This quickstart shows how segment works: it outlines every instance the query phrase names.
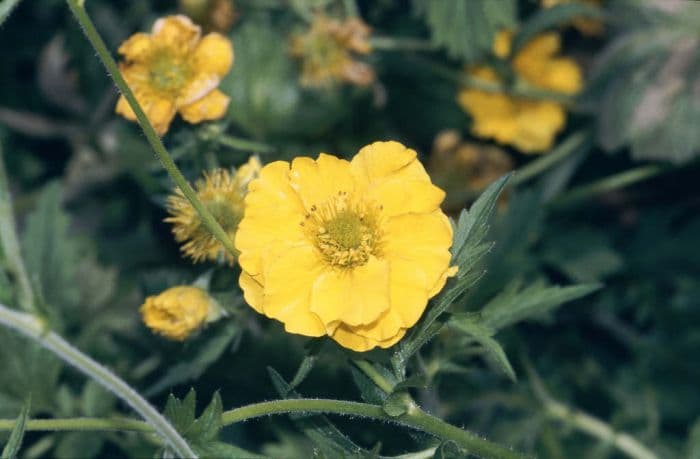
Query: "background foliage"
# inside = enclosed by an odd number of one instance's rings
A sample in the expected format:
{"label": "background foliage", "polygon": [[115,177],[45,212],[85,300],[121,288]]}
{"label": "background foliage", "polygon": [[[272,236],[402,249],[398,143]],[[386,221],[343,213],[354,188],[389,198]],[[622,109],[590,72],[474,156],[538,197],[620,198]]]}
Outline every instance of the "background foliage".
{"label": "background foliage", "polygon": [[[697,157],[700,153],[700,3],[669,0],[609,0],[600,9],[574,2],[544,10],[533,0],[467,0],[359,1],[357,7],[378,40],[369,58],[378,79],[369,89],[340,85],[318,90],[300,86],[298,64],[287,51],[287,40],[317,7],[341,16],[350,2],[328,0],[236,1],[237,20],[229,32],[237,52],[234,68],[220,88],[233,98],[225,120],[195,127],[177,121],[164,141],[189,180],[215,165],[238,166],[257,152],[264,162],[327,151],[350,158],[361,146],[378,139],[395,139],[418,150],[427,165],[435,136],[448,127],[469,138],[469,119],[455,102],[463,67],[486,58],[495,33],[504,26],[518,30],[514,46],[545,30],[561,30],[565,52],[578,59],[588,84],[572,106],[569,121],[549,164],[507,149],[521,173],[495,181],[474,204],[475,192],[454,191],[450,199],[471,210],[455,214],[453,258],[461,272],[432,303],[421,322],[393,349],[364,355],[394,388],[387,395],[351,362],[357,357],[326,340],[310,340],[289,334],[245,305],[237,286],[238,268],[191,264],[182,258],[165,222],[164,198],[173,187],[136,126],[112,114],[117,93],[62,1],[0,1],[0,35],[5,45],[0,72],[0,142],[7,168],[26,266],[40,311],[54,330],[120,375],[156,404],[201,454],[216,457],[247,457],[240,448],[270,457],[379,457],[423,450],[436,457],[463,457],[459,447],[401,427],[345,417],[279,416],[221,427],[221,410],[263,400],[307,396],[366,401],[381,404],[389,416],[401,416],[406,392],[428,411],[503,444],[547,458],[611,458],[631,455],[617,446],[615,432],[632,435],[659,458],[700,457],[700,330],[700,212]],[[112,417],[126,410],[113,396],[17,335],[0,329],[0,418],[22,421],[26,418]],[[184,343],[171,343],[151,334],[140,322],[138,308],[145,296],[208,276],[212,293],[231,315]],[[139,433],[31,432],[0,432],[8,457],[22,443],[21,457],[144,457],[159,453],[160,446]],[[155,19],[183,7],[165,0],[135,2],[88,0],[88,10],[112,50],[133,32],[148,30]],[[20,295],[7,256],[0,251],[0,304],[16,305]],[[589,38],[569,25],[581,14],[606,21],[604,34]],[[575,134],[586,141],[554,157]]]}

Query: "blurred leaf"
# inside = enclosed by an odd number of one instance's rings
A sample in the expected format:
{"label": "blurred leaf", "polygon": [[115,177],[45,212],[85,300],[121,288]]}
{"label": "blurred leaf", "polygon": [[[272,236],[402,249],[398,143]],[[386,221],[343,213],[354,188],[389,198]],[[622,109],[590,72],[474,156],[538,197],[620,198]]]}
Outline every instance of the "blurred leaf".
{"label": "blurred leaf", "polygon": [[694,422],[690,429],[686,446],[686,459],[700,459],[700,418]]}
{"label": "blurred leaf", "polygon": [[189,381],[198,379],[211,365],[215,363],[230,346],[232,341],[238,334],[240,330],[239,325],[233,321],[224,321],[209,328],[178,358],[178,363],[169,366],[163,376],[144,392],[148,395],[154,395],[170,387]]}
{"label": "blurred leaf", "polygon": [[416,14],[424,17],[430,29],[432,43],[445,49],[450,57],[467,61],[474,61],[484,54],[491,50],[495,34],[498,30],[515,26],[517,21],[516,14],[517,6],[515,0],[413,0],[413,7]]}
{"label": "blurred leaf", "polygon": [[306,377],[310,372],[314,365],[317,359],[317,355],[314,353],[305,355],[295,375],[292,380],[289,384],[291,390],[295,389]]}
{"label": "blurred leaf", "polygon": [[480,312],[480,324],[497,331],[520,321],[541,315],[548,312],[566,302],[583,297],[601,288],[601,284],[585,284],[568,287],[548,287],[542,283],[536,283],[522,289],[520,282],[516,281],[510,284],[498,295],[489,302]]}
{"label": "blurred leaf", "polygon": [[483,325],[478,322],[474,315],[460,315],[452,317],[449,323],[458,330],[466,334],[480,344],[488,356],[509,379],[515,382],[517,378],[513,369],[501,345],[491,337],[495,334],[494,330]]}
{"label": "blurred leaf", "polygon": [[14,8],[18,5],[20,0],[0,0],[0,26],[5,22],[12,12]]}
{"label": "blurred leaf", "polygon": [[355,366],[350,366],[351,373],[355,384],[359,390],[361,398],[368,403],[377,404],[382,404],[388,395],[382,390],[362,372],[358,370]]}
{"label": "blurred leaf", "polygon": [[388,415],[392,417],[398,417],[408,412],[411,401],[410,396],[406,392],[400,391],[402,392],[394,392],[387,397],[382,406],[383,411]]}
{"label": "blurred leaf", "polygon": [[[354,457],[368,452],[356,444],[346,436],[331,423],[326,416],[317,414],[293,414],[289,416],[298,428],[315,443],[321,453],[331,458],[338,457]],[[273,369],[268,366],[268,371],[272,379],[273,384],[280,396],[287,398],[300,398],[300,395],[292,389],[286,381]]]}
{"label": "blurred leaf", "polygon": [[587,4],[576,2],[571,3],[557,4],[552,7],[539,9],[536,13],[533,14],[522,24],[514,38],[511,51],[511,55],[517,54],[520,49],[533,38],[537,35],[549,29],[569,22],[574,19],[585,17],[585,18],[602,19],[603,13],[601,9]]}
{"label": "blurred leaf", "polygon": [[1,459],[15,459],[18,455],[21,446],[25,431],[25,428],[30,409],[30,401],[27,401],[23,407],[15,423],[15,425],[5,446],[3,449]]}
{"label": "blurred leaf", "polygon": [[268,456],[259,455],[230,444],[217,441],[215,442],[211,442],[200,446],[194,445],[193,450],[198,454],[201,459],[266,459]]}
{"label": "blurred leaf", "polygon": [[[611,275],[620,271],[623,267],[623,259],[611,246],[611,242],[605,233],[586,228],[584,229],[572,229],[555,233],[544,239],[543,253],[542,257],[544,261],[558,268],[572,280],[576,282],[583,282],[600,281]],[[585,246],[585,250],[580,249]]]}
{"label": "blurred leaf", "polygon": [[433,459],[460,459],[465,457],[465,452],[453,441],[449,440],[441,443],[436,450]]}

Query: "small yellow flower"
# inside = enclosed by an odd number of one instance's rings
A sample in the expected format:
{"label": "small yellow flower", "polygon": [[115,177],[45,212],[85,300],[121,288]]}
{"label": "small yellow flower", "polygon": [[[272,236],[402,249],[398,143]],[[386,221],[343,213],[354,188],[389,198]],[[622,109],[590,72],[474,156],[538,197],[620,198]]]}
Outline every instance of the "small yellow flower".
{"label": "small yellow flower", "polygon": [[[565,108],[561,103],[547,100],[537,100],[484,91],[465,87],[459,91],[458,102],[473,118],[472,133],[479,137],[492,138],[501,143],[512,145],[525,153],[541,153],[551,148],[556,135],[564,126],[566,119]],[[510,62],[516,75],[534,87],[566,94],[576,94],[583,86],[581,71],[573,59],[556,57],[560,49],[560,39],[557,33],[544,33],[531,40],[512,58]],[[494,44],[494,54],[502,59],[509,58],[512,38],[511,33],[503,31],[497,34]],[[490,82],[503,82],[495,70],[485,65],[467,69],[469,75],[478,79]]]}
{"label": "small yellow flower", "polygon": [[464,202],[472,196],[483,190],[491,183],[514,169],[514,162],[508,154],[496,146],[479,144],[470,142],[464,142],[458,132],[454,130],[446,130],[439,133],[435,139],[429,165],[429,170],[436,183],[447,191],[448,196],[446,205],[448,209],[463,207]]}
{"label": "small yellow flower", "polygon": [[[598,36],[603,34],[604,30],[604,25],[601,20],[582,17],[573,19],[571,23],[576,29],[584,35],[591,36]],[[577,2],[600,8],[603,0],[541,0],[541,6],[544,8],[550,8],[556,5],[568,3]]]}
{"label": "small yellow flower", "polygon": [[439,207],[446,194],[433,184],[414,152],[396,141],[374,143],[363,148],[350,162],[322,153],[315,159],[299,157],[290,162],[278,161],[265,165],[258,179],[251,182],[246,200],[246,210],[235,239],[242,271],[240,281],[246,301],[258,312],[282,322],[288,332],[315,337],[328,335],[344,347],[357,351],[366,351],[376,347],[387,348],[399,341],[421,316],[429,299],[438,293],[455,270],[450,268],[452,233],[451,224]]}
{"label": "small yellow flower", "polygon": [[302,60],[302,70],[301,83],[306,86],[314,86],[319,87],[328,86],[338,81],[364,86],[371,84],[375,78],[374,70],[366,63],[355,59],[356,54],[366,55],[370,53],[372,49],[368,40],[371,30],[361,19],[355,17],[341,22],[319,14],[315,18],[311,27],[306,33],[293,36],[291,42],[291,53]]}
{"label": "small yellow flower", "polygon": [[[204,178],[197,181],[195,187],[198,197],[220,224],[232,241],[244,212],[244,198],[247,192],[249,182],[258,176],[261,168],[260,160],[253,155],[247,163],[239,168],[234,175],[224,169],[217,169],[204,175]],[[168,199],[167,206],[170,216],[164,220],[174,225],[172,230],[176,240],[182,244],[181,251],[195,262],[199,262],[207,260],[215,262],[222,257],[232,266],[235,259],[208,230],[203,224],[198,214],[178,188]]]}
{"label": "small yellow flower", "polygon": [[172,340],[183,341],[194,332],[200,329],[205,323],[218,319],[221,314],[221,310],[216,301],[203,290],[199,288],[188,286],[175,286],[155,296],[148,296],[140,309],[144,323],[154,332]]}
{"label": "small yellow flower", "polygon": [[[184,15],[164,17],[156,21],[150,34],[135,33],[121,45],[118,51],[124,58],[124,62],[120,63],[120,71],[158,134],[162,135],[166,133],[177,111],[188,122],[195,123],[224,117],[230,98],[217,89],[221,80],[229,71],[233,62],[233,46],[227,38],[217,33],[211,33],[201,37],[201,30]],[[132,121],[136,120],[136,115],[122,95],[115,108],[117,113]]]}

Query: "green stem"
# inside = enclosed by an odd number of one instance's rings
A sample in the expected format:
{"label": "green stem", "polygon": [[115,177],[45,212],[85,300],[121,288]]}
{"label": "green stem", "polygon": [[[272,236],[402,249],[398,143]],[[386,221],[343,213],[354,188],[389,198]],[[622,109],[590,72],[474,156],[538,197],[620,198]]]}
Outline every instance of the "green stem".
{"label": "green stem", "polygon": [[[154,432],[153,428],[147,423],[143,421],[132,419],[110,419],[88,418],[70,418],[66,419],[45,419],[29,420],[26,425],[26,431],[134,431],[150,433]],[[14,420],[0,420],[0,431],[7,431],[13,429]]]}
{"label": "green stem", "polygon": [[131,387],[109,370],[71,345],[56,333],[47,330],[44,323],[32,315],[14,311],[0,304],[0,324],[15,330],[31,339],[103,386],[124,401],[140,415],[163,439],[165,443],[179,456],[183,458],[197,458],[187,443],[166,419]]}
{"label": "green stem", "polygon": [[407,413],[398,417],[392,417],[385,413],[382,407],[370,404],[347,401],[320,399],[289,399],[257,403],[223,413],[223,423],[227,425],[259,417],[275,414],[286,414],[299,412],[310,413],[325,413],[355,416],[396,423],[423,431],[445,440],[452,440],[470,453],[483,458],[506,459],[522,459],[527,457],[508,448],[486,440],[470,432],[451,425],[426,413],[416,406],[412,406]]}
{"label": "green stem", "polygon": [[207,208],[203,205],[190,185],[175,164],[128,85],[122,76],[117,65],[83,6],[81,0],[66,0],[67,4],[103,63],[114,82],[133,110],[142,129],[149,143],[173,181],[180,189],[199,215],[202,221],[207,228],[231,254],[237,254],[233,244],[226,233]]}
{"label": "green stem", "polygon": [[32,313],[36,311],[33,291],[22,257],[19,243],[16,231],[16,226],[13,213],[12,202],[9,189],[9,185],[3,159],[3,153],[0,144],[0,246],[5,257],[7,265],[19,287],[18,298],[18,302],[21,308],[28,312]]}
{"label": "green stem", "polygon": [[376,369],[369,361],[357,359],[352,361],[363,373],[383,391],[388,394],[392,393],[394,389],[394,385],[392,384],[379,372]]}
{"label": "green stem", "polygon": [[559,420],[574,428],[595,438],[605,443],[611,444],[620,451],[629,457],[635,459],[658,459],[657,455],[639,442],[631,435],[614,431],[611,426],[601,420],[580,411],[576,411],[554,400],[550,400],[545,403],[545,413],[552,418]]}
{"label": "green stem", "polygon": [[553,201],[552,205],[556,207],[562,207],[585,200],[603,193],[611,191],[628,186],[635,183],[643,181],[658,175],[667,170],[669,168],[657,165],[650,165],[640,167],[607,177],[576,188],[566,193]]}
{"label": "green stem", "polygon": [[251,151],[257,153],[272,153],[276,151],[275,147],[265,144],[253,141],[232,136],[226,134],[222,134],[213,139],[220,144],[234,149]]}
{"label": "green stem", "polygon": [[388,51],[433,51],[437,49],[433,44],[425,40],[409,38],[389,37],[372,37],[370,41],[373,49],[375,50]]}
{"label": "green stem", "polygon": [[554,150],[530,162],[519,170],[516,173],[511,180],[511,185],[516,186],[534,178],[576,152],[591,145],[591,132],[587,130],[581,130],[572,134],[558,145]]}

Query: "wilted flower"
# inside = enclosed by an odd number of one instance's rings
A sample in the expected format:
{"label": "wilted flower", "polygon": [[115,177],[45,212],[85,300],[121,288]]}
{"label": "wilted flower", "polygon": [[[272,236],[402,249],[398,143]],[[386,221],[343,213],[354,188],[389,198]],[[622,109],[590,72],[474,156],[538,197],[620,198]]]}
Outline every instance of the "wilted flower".
{"label": "wilted flower", "polygon": [[[597,36],[602,34],[604,30],[604,26],[602,20],[580,17],[572,20],[571,24],[580,32],[585,35],[592,36]],[[541,0],[541,6],[544,8],[550,8],[557,5],[575,2],[581,3],[600,8],[603,0]]]}
{"label": "wilted flower", "polygon": [[154,332],[173,340],[182,341],[199,329],[206,323],[218,319],[221,314],[220,306],[202,289],[189,286],[177,286],[168,289],[158,295],[147,297],[140,309],[144,323]]}
{"label": "wilted flower", "polygon": [[474,196],[500,177],[514,169],[514,163],[511,157],[501,149],[495,146],[463,141],[459,133],[454,130],[446,130],[441,132],[436,136],[428,168],[435,182],[447,191],[447,203],[449,208],[456,207],[462,207],[465,201]]}
{"label": "wilted flower", "polygon": [[222,33],[226,33],[230,31],[232,26],[238,17],[233,0],[180,0],[180,7],[182,11],[205,29]]}
{"label": "wilted flower", "polygon": [[[551,148],[556,134],[563,128],[566,118],[565,108],[561,103],[550,100],[538,100],[464,87],[459,93],[458,100],[460,104],[473,118],[472,133],[480,137],[493,138],[499,142],[512,145],[525,153],[536,153],[543,152]],[[582,88],[582,74],[576,62],[569,58],[555,57],[560,49],[560,36],[553,32],[539,35],[526,44],[510,61],[516,75],[533,87],[568,94],[576,94]],[[503,31],[497,34],[494,44],[494,54],[504,60],[510,56],[512,33]],[[484,81],[501,83],[502,79],[493,68],[486,66],[478,66],[467,69],[469,75]]]}
{"label": "wilted flower", "polygon": [[246,211],[235,239],[242,271],[240,282],[246,300],[256,311],[283,322],[287,331],[308,336],[329,336],[343,346],[358,351],[392,346],[418,321],[431,297],[438,293],[455,270],[450,268],[452,233],[450,222],[440,208],[445,193],[432,184],[414,151],[397,142],[377,142],[363,148],[350,162],[322,153],[316,160],[306,157],[295,158],[291,163],[279,161],[265,165],[258,179],[251,182],[246,201]]}
{"label": "wilted flower", "polygon": [[[247,192],[249,182],[258,176],[261,166],[259,159],[254,156],[233,174],[225,169],[218,169],[204,174],[204,178],[196,181],[195,188],[199,199],[207,208],[222,227],[232,241],[244,212],[244,198]],[[176,240],[182,244],[181,251],[195,262],[208,261],[217,261],[222,256],[231,266],[235,259],[210,232],[203,224],[198,214],[183,194],[179,188],[168,198],[167,207],[171,216],[164,220],[174,225],[172,230]]]}
{"label": "wilted flower", "polygon": [[375,74],[371,66],[366,63],[355,59],[357,54],[365,55],[370,53],[372,49],[368,39],[371,29],[359,18],[355,17],[341,22],[320,14],[315,17],[310,29],[303,34],[298,34],[292,37],[291,44],[291,51],[292,55],[301,59],[302,70],[301,83],[307,86],[328,86],[338,81],[342,81],[358,85],[369,85],[375,80]]}
{"label": "wilted flower", "polygon": [[[185,16],[166,16],[156,21],[150,34],[135,33],[121,45],[118,51],[126,60],[120,64],[120,71],[158,134],[164,135],[177,111],[187,122],[194,123],[221,118],[225,114],[230,98],[217,89],[221,80],[229,71],[233,62],[233,46],[227,38],[217,33],[211,33],[201,37],[201,30]],[[117,104],[115,111],[131,121],[137,120],[135,114],[122,94]]]}

